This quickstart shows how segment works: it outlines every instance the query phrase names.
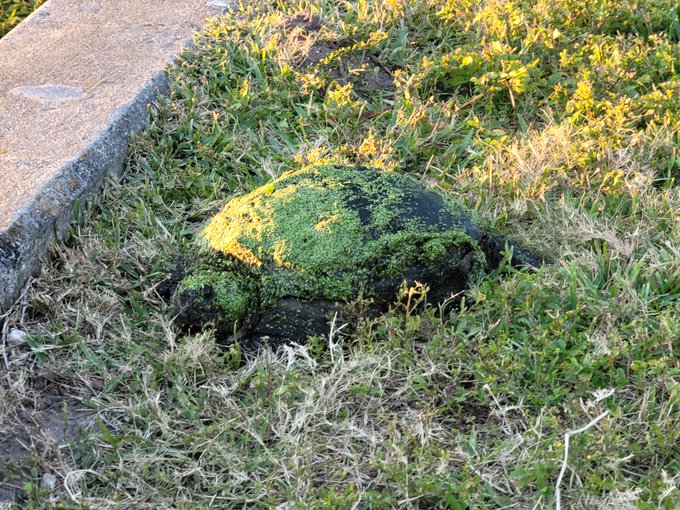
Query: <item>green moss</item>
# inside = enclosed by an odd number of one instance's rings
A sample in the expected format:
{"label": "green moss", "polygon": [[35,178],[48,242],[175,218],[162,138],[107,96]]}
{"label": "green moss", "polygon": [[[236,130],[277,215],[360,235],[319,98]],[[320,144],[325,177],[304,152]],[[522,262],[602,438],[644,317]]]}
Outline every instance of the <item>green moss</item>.
{"label": "green moss", "polygon": [[474,275],[482,272],[485,260],[477,242],[479,236],[470,211],[453,201],[433,192],[425,191],[417,181],[400,174],[365,168],[332,166],[317,166],[290,173],[249,194],[231,201],[211,222],[204,232],[204,241],[211,249],[241,260],[252,273],[261,276],[264,297],[275,299],[288,295],[305,299],[351,299],[365,283],[398,276],[409,266],[426,263],[441,271],[451,271],[469,253],[466,270]]}
{"label": "green moss", "polygon": [[257,290],[252,278],[239,272],[203,264],[198,269],[194,269],[181,283],[177,291],[177,295],[193,295],[192,306],[197,312],[220,327],[224,326],[227,330],[244,326],[254,314],[257,304]]}

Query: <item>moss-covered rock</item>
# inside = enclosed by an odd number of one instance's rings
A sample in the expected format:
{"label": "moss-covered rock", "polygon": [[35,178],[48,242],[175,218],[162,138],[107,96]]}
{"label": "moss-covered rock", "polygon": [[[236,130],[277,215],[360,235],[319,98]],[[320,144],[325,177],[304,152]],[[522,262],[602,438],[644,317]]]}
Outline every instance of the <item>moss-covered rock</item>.
{"label": "moss-covered rock", "polygon": [[196,252],[174,297],[181,323],[198,328],[211,321],[221,335],[230,335],[236,330],[289,339],[318,333],[327,313],[340,309],[338,304],[361,295],[373,299],[376,307],[391,302],[404,281],[428,283],[433,299],[441,299],[465,289],[471,281],[482,276],[487,264],[483,248],[486,244],[473,213],[450,198],[425,188],[412,178],[396,173],[361,167],[316,166],[289,173],[249,194],[232,200],[210,221],[197,242]]}

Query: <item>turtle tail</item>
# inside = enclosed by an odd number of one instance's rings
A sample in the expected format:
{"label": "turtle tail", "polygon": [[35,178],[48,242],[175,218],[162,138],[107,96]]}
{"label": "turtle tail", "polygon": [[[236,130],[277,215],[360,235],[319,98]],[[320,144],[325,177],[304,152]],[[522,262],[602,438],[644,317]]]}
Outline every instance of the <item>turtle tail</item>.
{"label": "turtle tail", "polygon": [[487,269],[490,271],[498,268],[503,258],[504,253],[511,249],[512,255],[509,263],[513,268],[535,270],[542,266],[546,261],[536,256],[529,250],[520,246],[517,242],[509,239],[504,236],[496,236],[487,234],[482,236],[480,243],[482,250],[485,254],[487,259]]}

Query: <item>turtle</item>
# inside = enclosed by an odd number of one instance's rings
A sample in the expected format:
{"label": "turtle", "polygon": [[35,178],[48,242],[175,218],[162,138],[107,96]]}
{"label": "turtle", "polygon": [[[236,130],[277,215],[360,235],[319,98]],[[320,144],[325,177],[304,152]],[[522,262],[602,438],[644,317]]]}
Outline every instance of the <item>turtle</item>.
{"label": "turtle", "polygon": [[383,310],[396,301],[398,292],[406,285],[423,284],[428,286],[427,300],[440,303],[459,295],[499,263],[506,248],[512,249],[512,264],[516,267],[537,267],[541,262],[517,243],[487,232],[474,212],[452,197],[426,187],[413,177],[399,172],[359,166],[313,165],[287,173],[247,194],[232,199],[212,218],[197,237],[179,275],[171,299],[171,307],[178,323],[186,330],[195,331],[211,326],[218,339],[260,345],[265,341],[273,345],[304,340],[311,336],[322,336],[329,332],[329,319],[336,314],[342,315],[345,304],[360,297],[369,302],[371,310]]}

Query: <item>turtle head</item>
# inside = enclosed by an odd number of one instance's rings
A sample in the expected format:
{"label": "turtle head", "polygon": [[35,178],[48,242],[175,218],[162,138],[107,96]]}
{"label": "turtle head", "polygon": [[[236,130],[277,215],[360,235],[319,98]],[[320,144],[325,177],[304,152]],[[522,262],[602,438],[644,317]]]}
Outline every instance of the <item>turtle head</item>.
{"label": "turtle head", "polygon": [[172,302],[178,322],[183,329],[191,331],[199,331],[211,324],[219,337],[228,337],[235,332],[251,326],[257,311],[258,305],[256,284],[251,276],[220,268],[202,267],[189,272],[179,284],[173,295]]}

